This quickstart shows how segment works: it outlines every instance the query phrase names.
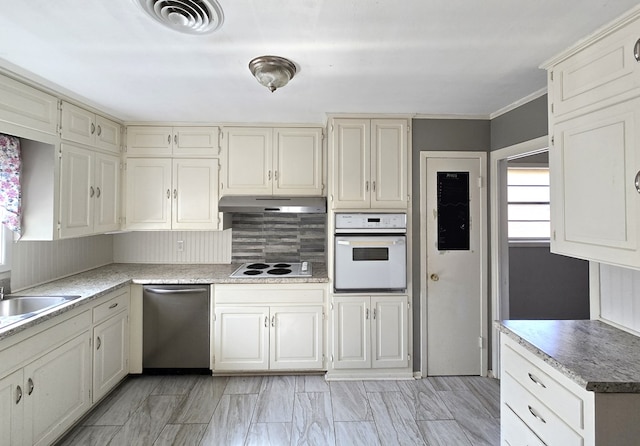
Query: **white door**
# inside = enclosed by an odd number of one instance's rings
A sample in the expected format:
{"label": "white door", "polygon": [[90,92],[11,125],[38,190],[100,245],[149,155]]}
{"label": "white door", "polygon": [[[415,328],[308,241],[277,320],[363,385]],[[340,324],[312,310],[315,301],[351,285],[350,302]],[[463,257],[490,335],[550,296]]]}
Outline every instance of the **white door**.
{"label": "white door", "polygon": [[372,316],[371,320],[372,344],[376,350],[372,354],[372,368],[399,368],[408,366],[408,296],[373,296],[371,300]]}
{"label": "white door", "polygon": [[408,154],[408,121],[404,119],[379,119],[372,120],[371,127],[371,196],[371,208],[402,208],[408,206],[408,166],[407,158]]}
{"label": "white door", "polygon": [[171,187],[172,163],[170,159],[156,159],[128,158],[126,172],[126,227],[131,230],[142,229],[171,229]]}
{"label": "white door", "polygon": [[482,322],[486,316],[486,263],[485,257],[486,243],[486,196],[486,190],[481,179],[485,171],[486,158],[484,154],[467,152],[456,156],[449,153],[433,153],[423,156],[421,171],[422,179],[421,184],[422,208],[421,215],[422,237],[427,243],[423,250],[421,278],[423,294],[426,299],[426,352],[423,346],[422,354],[426,356],[428,375],[483,375],[483,357],[486,353],[486,324]]}
{"label": "white door", "polygon": [[95,189],[93,182],[94,157],[91,151],[68,144],[62,144],[61,177],[61,198],[60,202],[61,218],[60,238],[79,236],[89,234],[93,231],[93,202],[95,195]]}
{"label": "white door", "polygon": [[216,371],[227,370],[239,371],[250,370],[267,370],[269,366],[269,307],[233,307],[217,306],[215,310],[214,348],[215,362],[214,366]]}
{"label": "white door", "polygon": [[332,192],[333,208],[370,208],[371,146],[371,122],[367,119],[334,119],[332,126],[332,138],[329,164],[332,168]]}
{"label": "white door", "polygon": [[93,389],[93,402],[97,401],[119,382],[128,372],[127,362],[128,358],[128,314],[126,310],[117,315],[101,323],[94,328]]}
{"label": "white door", "polygon": [[224,133],[227,145],[226,156],[226,181],[221,192],[225,194],[263,194],[270,195],[272,191],[272,179],[274,174],[272,169],[273,145],[273,132],[271,128],[230,128]]}
{"label": "white door", "polygon": [[332,311],[333,323],[333,368],[338,369],[362,369],[371,368],[370,341],[371,334],[370,313],[370,297],[352,296],[346,297],[334,296],[333,301],[334,306]]}
{"label": "white door", "polygon": [[285,307],[271,307],[270,359],[270,370],[297,369],[321,369],[323,365],[322,350],[322,335],[323,331],[322,322],[322,306],[289,306]]}
{"label": "white door", "polygon": [[172,229],[185,229],[218,230],[218,159],[173,159],[173,178]]}
{"label": "white door", "polygon": [[93,230],[97,233],[118,230],[120,225],[120,161],[119,157],[99,153],[95,153],[95,178],[94,223]]}
{"label": "white door", "polygon": [[274,194],[289,195],[322,195],[323,187],[322,174],[323,170],[322,161],[322,130],[318,128],[294,128],[286,129],[275,129],[274,167]]}
{"label": "white door", "polygon": [[10,446],[22,444],[22,434],[23,428],[24,408],[23,371],[21,369],[1,379],[0,380],[0,434],[0,446]]}

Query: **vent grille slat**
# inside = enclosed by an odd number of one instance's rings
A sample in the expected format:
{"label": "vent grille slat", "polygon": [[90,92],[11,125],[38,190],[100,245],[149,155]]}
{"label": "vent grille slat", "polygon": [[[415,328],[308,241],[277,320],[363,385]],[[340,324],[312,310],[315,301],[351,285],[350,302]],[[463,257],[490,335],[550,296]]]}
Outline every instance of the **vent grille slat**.
{"label": "vent grille slat", "polygon": [[215,32],[222,24],[224,19],[222,9],[216,0],[138,0],[138,2],[145,12],[158,22],[173,30],[190,34],[201,34]]}

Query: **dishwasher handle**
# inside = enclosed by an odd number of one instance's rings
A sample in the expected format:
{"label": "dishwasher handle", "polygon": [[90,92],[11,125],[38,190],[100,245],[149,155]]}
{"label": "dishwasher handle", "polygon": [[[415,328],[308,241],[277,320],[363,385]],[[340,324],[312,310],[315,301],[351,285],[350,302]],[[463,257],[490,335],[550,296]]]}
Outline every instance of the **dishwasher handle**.
{"label": "dishwasher handle", "polygon": [[194,294],[199,293],[208,292],[208,288],[203,287],[193,288],[183,288],[175,289],[157,288],[145,287],[144,291],[159,294]]}

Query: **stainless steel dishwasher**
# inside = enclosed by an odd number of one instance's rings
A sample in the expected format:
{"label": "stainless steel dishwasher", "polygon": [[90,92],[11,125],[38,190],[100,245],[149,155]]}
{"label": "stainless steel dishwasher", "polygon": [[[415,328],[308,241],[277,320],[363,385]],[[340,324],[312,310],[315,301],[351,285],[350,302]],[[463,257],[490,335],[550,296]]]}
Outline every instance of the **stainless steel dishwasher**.
{"label": "stainless steel dishwasher", "polygon": [[143,287],[143,373],[211,373],[210,362],[209,285],[148,285]]}

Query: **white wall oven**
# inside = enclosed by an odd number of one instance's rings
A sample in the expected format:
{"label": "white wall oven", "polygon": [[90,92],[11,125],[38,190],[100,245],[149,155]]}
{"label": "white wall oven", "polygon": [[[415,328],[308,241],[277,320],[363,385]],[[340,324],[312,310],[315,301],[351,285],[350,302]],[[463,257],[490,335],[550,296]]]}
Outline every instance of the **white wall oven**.
{"label": "white wall oven", "polygon": [[406,290],[407,277],[406,214],[395,213],[381,214],[357,213],[339,213],[335,215],[334,260],[334,291],[338,293],[359,292],[402,292]]}

